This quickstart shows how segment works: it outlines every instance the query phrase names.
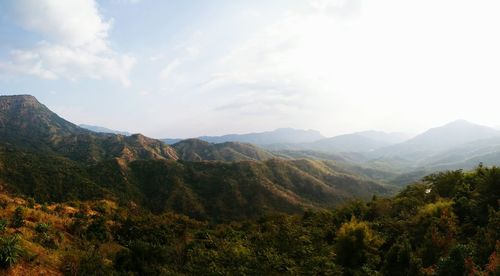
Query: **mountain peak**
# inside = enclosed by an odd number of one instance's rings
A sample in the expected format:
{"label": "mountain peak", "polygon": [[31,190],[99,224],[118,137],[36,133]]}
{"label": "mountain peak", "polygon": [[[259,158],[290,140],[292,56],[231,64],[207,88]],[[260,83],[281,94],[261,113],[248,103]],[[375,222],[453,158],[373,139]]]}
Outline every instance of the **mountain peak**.
{"label": "mountain peak", "polygon": [[474,123],[466,120],[460,119],[448,123],[439,127],[436,127],[429,130],[426,132],[447,131],[468,131],[466,132],[474,131],[487,132],[491,133],[497,131],[493,128],[492,128]]}
{"label": "mountain peak", "polygon": [[428,151],[435,151],[444,150],[463,144],[484,139],[487,139],[500,136],[500,131],[495,129],[469,122],[465,120],[457,120],[439,127],[432,128],[421,134],[403,143],[384,151],[385,152],[410,153]]}
{"label": "mountain peak", "polygon": [[34,96],[25,94],[23,95],[10,95],[0,96],[0,108],[3,110],[12,108],[29,107],[41,107],[43,106]]}
{"label": "mountain peak", "polygon": [[21,94],[17,95],[2,95],[1,94],[0,99],[19,100],[33,100],[38,102],[38,101],[34,96],[27,94]]}
{"label": "mountain peak", "polygon": [[442,127],[451,126],[467,126],[478,125],[463,119],[459,119],[454,121],[453,121],[446,124]]}

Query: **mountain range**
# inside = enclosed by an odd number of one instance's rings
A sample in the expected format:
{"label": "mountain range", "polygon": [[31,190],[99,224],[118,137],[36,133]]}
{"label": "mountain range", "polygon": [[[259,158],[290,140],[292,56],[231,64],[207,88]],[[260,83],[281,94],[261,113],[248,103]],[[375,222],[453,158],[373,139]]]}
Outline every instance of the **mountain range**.
{"label": "mountain range", "polygon": [[[500,131],[461,120],[431,129],[412,138],[401,134],[370,131],[325,138],[319,132],[288,129],[244,135],[232,135],[209,139],[257,141],[260,145],[239,141],[213,143],[198,139],[182,140],[170,145],[159,140],[136,134],[127,136],[96,128],[92,131],[62,119],[30,95],[0,96],[0,184],[11,191],[36,197],[40,200],[58,201],[72,199],[111,198],[124,202],[132,202],[155,212],[171,210],[207,219],[235,219],[234,207],[246,211],[240,214],[244,217],[275,211],[285,212],[334,206],[352,197],[366,198],[373,194],[388,194],[394,191],[394,185],[404,185],[434,171],[442,169],[471,168],[482,162],[488,165],[500,165]],[[272,137],[265,143],[265,137]]]}
{"label": "mountain range", "polygon": [[228,220],[258,216],[270,212],[282,212],[293,213],[312,208],[325,208],[335,206],[351,198],[367,198],[374,194],[389,194],[393,189],[367,174],[357,174],[348,167],[341,167],[325,160],[296,160],[278,157],[274,154],[250,144],[232,142],[213,144],[199,140],[186,140],[170,146],[158,140],[135,134],[130,136],[108,133],[98,133],[80,127],[61,118],[30,95],[15,96],[0,96],[0,185],[9,191],[33,197],[39,202],[52,201],[58,202],[76,199],[97,199],[108,198],[126,204],[134,204],[155,212],[173,211],[194,217],[210,220]]}
{"label": "mountain range", "polygon": [[[411,167],[441,167],[455,163],[457,167],[451,166],[448,168],[459,168],[467,163],[466,159],[479,156],[478,160],[493,161],[491,165],[500,164],[500,159],[482,158],[481,155],[489,155],[498,151],[495,146],[500,138],[500,131],[492,128],[475,124],[462,120],[458,120],[436,128],[433,128],[406,141],[376,150],[370,155],[378,160],[384,160],[392,159],[396,157],[406,162],[411,163]],[[476,164],[469,164],[463,168],[468,168],[477,165],[477,161]],[[472,155],[471,151],[476,151]],[[466,148],[469,152],[465,152]]]}
{"label": "mountain range", "polygon": [[276,158],[276,156],[265,150],[257,147],[251,144],[238,142],[227,142],[215,144],[198,139],[187,139],[171,145],[176,151],[181,160],[194,161],[261,161],[269,159]]}
{"label": "mountain range", "polygon": [[[304,130],[289,128],[280,128],[275,130],[265,132],[242,134],[231,134],[219,136],[205,136],[197,137],[197,139],[212,143],[236,142],[249,143],[259,145],[269,145],[281,143],[304,143],[316,141],[325,138],[320,132],[313,130]],[[164,138],[163,141],[168,144],[174,144],[184,139]]]}
{"label": "mountain range", "polygon": [[[283,129],[267,132],[233,135],[227,135],[215,137],[203,136],[196,140],[168,139],[162,139],[168,144],[177,144],[177,150],[182,152],[187,160],[219,160],[223,161],[246,160],[264,160],[271,156],[289,159],[298,159],[332,160],[380,170],[416,176],[408,180],[415,180],[423,174],[442,169],[470,169],[481,162],[487,165],[500,165],[500,151],[499,147],[500,133],[499,129],[474,124],[461,119],[438,127],[433,128],[414,136],[402,133],[388,133],[377,131],[367,131],[341,135],[327,138],[316,131],[306,130]],[[221,141],[228,142],[224,146],[211,143],[200,143],[206,140],[216,142]],[[216,152],[222,150],[223,154]]]}

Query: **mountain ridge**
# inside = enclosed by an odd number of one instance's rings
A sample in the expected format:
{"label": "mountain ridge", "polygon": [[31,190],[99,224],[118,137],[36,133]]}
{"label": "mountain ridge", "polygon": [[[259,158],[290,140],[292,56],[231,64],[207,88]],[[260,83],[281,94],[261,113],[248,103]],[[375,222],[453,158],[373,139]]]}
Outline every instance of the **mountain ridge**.
{"label": "mountain ridge", "polygon": [[168,146],[159,141],[139,134],[127,136],[111,134],[97,133],[82,128],[60,117],[38,101],[35,97],[28,95],[20,96],[0,96],[0,141],[5,144],[31,150],[41,150],[61,154],[72,159],[93,162],[113,157],[120,157],[130,160],[144,158],[177,159],[175,151]]}
{"label": "mountain ridge", "polygon": [[[325,137],[318,131],[309,129],[307,130],[288,128],[280,128],[270,131],[240,134],[228,134],[220,136],[201,136],[194,138],[212,143],[237,142],[256,144],[261,146],[278,143],[299,143],[315,141]],[[169,144],[173,144],[186,139],[170,138],[164,138],[163,141]]]}
{"label": "mountain ridge", "polygon": [[369,173],[362,177],[318,160],[289,160],[277,158],[272,154],[249,144],[233,143],[212,144],[198,140],[188,140],[177,145],[181,157],[198,161],[180,160],[176,149],[160,141],[137,134],[127,136],[93,132],[79,127],[63,119],[38,102],[34,97],[0,97],[0,163],[0,182],[8,191],[34,197],[40,202],[53,201],[112,199],[127,205],[135,205],[155,213],[174,212],[205,220],[214,221],[254,218],[267,213],[301,213],[308,209],[319,209],[333,207],[352,198],[368,198],[375,194],[390,194],[392,189],[378,181],[369,178]]}
{"label": "mountain ridge", "polygon": [[225,142],[216,144],[193,138],[194,139],[186,139],[172,145],[172,146],[177,152],[180,159],[188,161],[248,161],[252,160],[257,161],[261,161],[273,158],[277,158],[273,154],[248,143],[234,142]]}

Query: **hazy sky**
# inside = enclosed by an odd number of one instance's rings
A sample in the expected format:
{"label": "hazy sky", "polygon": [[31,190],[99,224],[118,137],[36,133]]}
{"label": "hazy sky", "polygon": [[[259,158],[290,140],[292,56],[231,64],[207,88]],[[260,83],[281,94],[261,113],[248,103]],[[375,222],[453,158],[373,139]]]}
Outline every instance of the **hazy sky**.
{"label": "hazy sky", "polygon": [[99,125],[115,129],[142,133],[155,137],[183,137],[269,130],[280,127],[316,129],[327,135],[370,129],[415,133],[460,118],[487,125],[500,125],[500,1],[422,0],[415,1],[395,0],[260,0],[164,1],[142,0],[13,0],[0,2],[0,94],[32,94],[61,116],[73,122]]}

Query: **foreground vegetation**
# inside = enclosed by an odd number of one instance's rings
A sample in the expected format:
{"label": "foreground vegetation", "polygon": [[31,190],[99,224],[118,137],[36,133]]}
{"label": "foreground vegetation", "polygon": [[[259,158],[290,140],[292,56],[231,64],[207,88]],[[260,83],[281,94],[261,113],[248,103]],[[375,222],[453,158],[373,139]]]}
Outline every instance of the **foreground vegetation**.
{"label": "foreground vegetation", "polygon": [[295,215],[277,214],[264,216],[260,219],[242,220],[218,224],[197,220],[173,213],[153,214],[133,204],[125,205],[108,200],[92,201],[74,201],[61,204],[41,204],[32,199],[14,197],[4,193],[0,196],[0,265],[2,272],[14,275],[30,275],[43,273],[51,275],[174,275],[182,274],[225,275],[274,275],[278,274],[353,275],[500,275],[500,168],[479,166],[474,172],[450,171],[427,176],[421,183],[410,185],[393,198],[374,198],[369,202],[353,201],[331,211],[309,211]]}

